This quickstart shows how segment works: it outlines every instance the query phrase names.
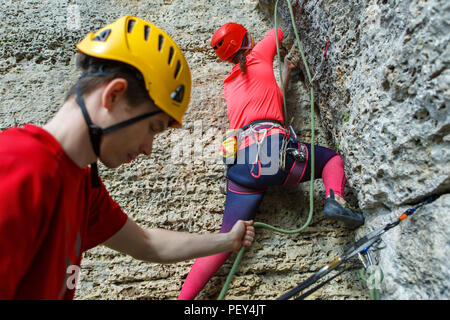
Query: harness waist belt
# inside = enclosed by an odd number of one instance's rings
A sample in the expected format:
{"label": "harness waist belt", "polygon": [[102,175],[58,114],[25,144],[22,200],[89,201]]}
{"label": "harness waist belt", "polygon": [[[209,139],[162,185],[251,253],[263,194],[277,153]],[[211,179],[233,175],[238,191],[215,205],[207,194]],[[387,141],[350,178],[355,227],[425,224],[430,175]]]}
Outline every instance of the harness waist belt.
{"label": "harness waist belt", "polygon": [[240,130],[243,131],[247,130],[250,126],[262,123],[268,123],[268,122],[277,124],[281,126],[282,127],[284,127],[284,124],[281,122],[277,120],[273,119],[258,119],[260,120],[255,120],[243,126]]}
{"label": "harness waist belt", "polygon": [[243,149],[254,143],[258,143],[260,139],[264,140],[265,138],[274,134],[281,134],[286,135],[288,132],[280,122],[275,120],[269,119],[263,120],[257,120],[250,123],[241,128],[238,133],[238,140],[237,146],[239,150]]}

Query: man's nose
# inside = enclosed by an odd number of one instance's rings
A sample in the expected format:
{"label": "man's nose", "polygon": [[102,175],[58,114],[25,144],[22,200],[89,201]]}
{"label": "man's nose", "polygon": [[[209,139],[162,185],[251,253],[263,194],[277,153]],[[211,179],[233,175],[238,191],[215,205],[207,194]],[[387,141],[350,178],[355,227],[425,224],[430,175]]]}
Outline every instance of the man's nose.
{"label": "man's nose", "polygon": [[152,146],[151,144],[149,145],[145,145],[140,148],[140,153],[146,155],[146,156],[150,156],[152,152]]}
{"label": "man's nose", "polygon": [[151,135],[145,142],[145,143],[141,145],[140,149],[140,153],[146,155],[146,156],[150,156],[152,152],[153,139],[153,135]]}

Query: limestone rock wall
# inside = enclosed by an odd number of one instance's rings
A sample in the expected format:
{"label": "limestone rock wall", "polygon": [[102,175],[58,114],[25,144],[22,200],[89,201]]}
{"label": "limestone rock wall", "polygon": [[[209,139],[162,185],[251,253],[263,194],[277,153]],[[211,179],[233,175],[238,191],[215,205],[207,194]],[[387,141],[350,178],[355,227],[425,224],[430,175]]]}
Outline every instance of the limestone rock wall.
{"label": "limestone rock wall", "polygon": [[[350,232],[337,223],[325,221],[322,215],[322,181],[315,181],[315,212],[310,227],[299,235],[289,237],[258,229],[254,245],[247,251],[228,292],[227,299],[274,299],[331,260],[359,235],[386,222],[412,203],[433,192],[446,193],[449,185],[448,146],[449,142],[448,97],[449,90],[448,3],[435,0],[424,3],[419,1],[353,1],[349,3],[334,1],[295,1],[296,18],[310,66],[316,74],[325,41],[330,36],[330,48],[316,81],[316,143],[334,148],[338,146],[345,159],[348,182],[346,198],[364,210],[367,224],[357,232]],[[74,67],[75,45],[86,34],[126,14],[136,15],[161,27],[173,37],[184,51],[191,68],[193,83],[192,97],[184,128],[163,133],[155,140],[153,156],[137,160],[116,170],[100,169],[102,177],[112,196],[137,223],[146,228],[158,227],[187,232],[219,232],[225,199],[218,187],[223,177],[222,166],[215,154],[219,137],[225,130],[227,122],[222,82],[231,67],[218,61],[209,47],[210,37],[219,26],[230,21],[243,23],[258,42],[273,26],[272,16],[267,14],[274,3],[252,0],[208,1],[143,1],[97,0],[23,1],[3,0],[0,18],[0,129],[31,122],[40,125],[49,120],[61,104],[65,93],[79,76]],[[384,298],[448,298],[448,217],[449,197],[444,195],[399,229],[388,234],[393,239],[379,257],[386,274]],[[164,265],[141,262],[103,247],[97,247],[84,254],[76,299],[175,299],[193,261]],[[266,195],[256,220],[288,229],[299,227],[307,219],[309,183],[290,189],[274,188]],[[358,265],[354,269],[333,281],[310,297],[317,299],[368,299],[367,290],[357,274]],[[309,141],[309,98],[300,73],[291,84],[287,99],[290,116],[295,116],[294,126],[303,140]],[[231,260],[213,278],[198,298],[215,300],[231,267]],[[286,18],[286,7],[280,6],[280,16]]]}
{"label": "limestone rock wall", "polygon": [[[387,249],[380,251],[380,263],[386,275],[384,297],[402,299],[448,299],[450,261],[448,255],[450,242],[448,218],[450,181],[450,150],[449,146],[450,120],[449,104],[450,73],[448,67],[450,62],[449,33],[450,4],[446,1],[306,1],[292,1],[296,23],[312,75],[317,75],[314,82],[322,123],[331,134],[331,139],[344,157],[349,186],[355,190],[358,202],[366,218],[366,225],[357,232],[359,236],[392,220],[402,212],[433,193],[442,195],[436,202],[421,209],[414,218],[385,236]],[[290,16],[285,1],[280,1],[279,15],[282,25],[290,24]],[[259,1],[266,13],[273,17],[274,1]],[[326,60],[322,55],[327,38],[330,42]]]}

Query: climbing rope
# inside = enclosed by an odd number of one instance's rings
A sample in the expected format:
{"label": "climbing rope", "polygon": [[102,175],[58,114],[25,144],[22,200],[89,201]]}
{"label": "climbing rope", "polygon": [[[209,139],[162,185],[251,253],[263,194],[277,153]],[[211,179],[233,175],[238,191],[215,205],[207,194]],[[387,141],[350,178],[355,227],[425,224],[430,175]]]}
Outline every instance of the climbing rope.
{"label": "climbing rope", "polygon": [[[254,222],[254,227],[260,227],[284,234],[293,234],[301,232],[308,226],[312,218],[313,210],[314,174],[314,116],[314,91],[308,65],[306,60],[296,26],[292,6],[289,0],[286,1],[288,5],[292,24],[297,43],[307,75],[310,86],[310,110],[311,132],[311,168],[310,191],[310,208],[308,218],[304,225],[297,229],[293,230],[286,230],[279,228],[260,222]],[[223,287],[219,295],[218,300],[222,300],[224,297],[239,264],[243,256],[245,249],[244,245],[238,253],[234,263],[230,271]],[[281,58],[278,40],[278,36],[276,36],[277,57],[279,66],[280,78],[282,82]],[[283,106],[284,119],[287,119],[286,102],[284,87],[282,84]],[[275,2],[274,15],[274,20],[276,35],[278,30],[277,25],[278,20],[277,15],[278,0]]]}
{"label": "climbing rope", "polygon": [[364,267],[360,269],[360,275],[361,279],[365,282],[369,289],[370,299],[373,300],[380,300],[380,289],[381,281],[383,280],[384,276],[383,272],[381,268],[377,266],[371,266],[374,268],[364,268]]}

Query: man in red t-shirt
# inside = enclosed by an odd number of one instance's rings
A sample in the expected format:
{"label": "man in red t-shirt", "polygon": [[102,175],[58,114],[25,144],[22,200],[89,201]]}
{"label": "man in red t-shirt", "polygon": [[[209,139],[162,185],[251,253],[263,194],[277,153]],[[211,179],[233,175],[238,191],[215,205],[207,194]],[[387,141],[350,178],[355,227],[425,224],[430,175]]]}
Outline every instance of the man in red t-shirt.
{"label": "man in red t-shirt", "polygon": [[99,30],[96,34],[90,33],[78,46],[77,64],[83,74],[67,94],[65,102],[55,116],[42,128],[28,124],[21,128],[11,128],[0,133],[0,299],[73,299],[75,290],[72,277],[74,270],[80,266],[82,252],[101,244],[145,261],[168,263],[239,249],[243,245],[248,246],[253,242],[254,230],[251,221],[238,221],[229,233],[222,234],[191,234],[158,229],[144,230],[127,216],[110,196],[98,176],[96,163],[98,159],[111,169],[131,161],[140,154],[151,155],[154,136],[170,127],[179,127],[189,103],[191,84],[189,67],[181,51],[173,40],[161,29],[136,17],[126,16]]}

